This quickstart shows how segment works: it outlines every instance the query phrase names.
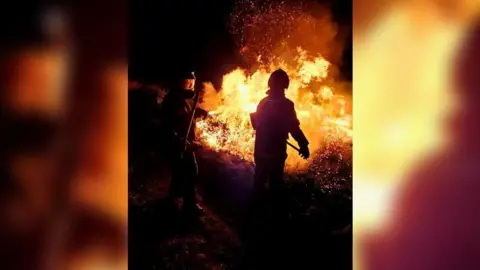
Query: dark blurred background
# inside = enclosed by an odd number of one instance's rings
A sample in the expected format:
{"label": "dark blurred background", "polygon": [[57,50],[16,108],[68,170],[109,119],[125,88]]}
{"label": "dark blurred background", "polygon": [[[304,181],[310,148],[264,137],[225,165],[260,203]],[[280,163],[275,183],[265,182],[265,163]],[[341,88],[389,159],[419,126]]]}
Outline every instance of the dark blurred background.
{"label": "dark blurred background", "polygon": [[127,48],[126,1],[16,1],[3,3],[0,14],[0,131],[0,269],[86,269],[112,267],[116,269],[126,269],[127,171],[127,77],[126,52]]}

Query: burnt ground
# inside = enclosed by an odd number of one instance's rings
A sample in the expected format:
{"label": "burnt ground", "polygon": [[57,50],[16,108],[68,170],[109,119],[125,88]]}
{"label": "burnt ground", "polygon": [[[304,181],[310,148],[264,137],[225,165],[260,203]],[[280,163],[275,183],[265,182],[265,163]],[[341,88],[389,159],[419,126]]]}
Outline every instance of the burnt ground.
{"label": "burnt ground", "polygon": [[[264,205],[260,210],[261,214],[247,218],[246,209],[250,194],[253,169],[253,165],[237,158],[203,149],[197,155],[199,166],[199,178],[198,189],[200,204],[204,207],[205,213],[197,222],[186,220],[176,209],[176,205],[170,205],[163,199],[169,186],[168,174],[161,161],[152,156],[136,163],[129,178],[129,269],[262,269],[277,268],[306,269],[352,269],[352,234],[351,167],[349,162],[341,162],[340,167],[333,171],[326,165],[320,165],[303,174],[289,174],[285,176],[289,185],[288,194],[288,214],[278,218],[271,215],[275,207]],[[323,164],[320,159],[316,164]]]}

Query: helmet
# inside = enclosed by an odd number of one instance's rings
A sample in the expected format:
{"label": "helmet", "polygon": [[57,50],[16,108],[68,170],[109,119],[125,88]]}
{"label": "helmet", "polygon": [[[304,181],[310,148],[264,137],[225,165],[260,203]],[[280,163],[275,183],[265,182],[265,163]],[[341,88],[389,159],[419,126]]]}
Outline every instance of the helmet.
{"label": "helmet", "polygon": [[289,85],[289,79],[288,75],[285,71],[281,69],[277,69],[271,74],[269,79],[268,81],[268,85],[270,89],[283,90],[287,89]]}
{"label": "helmet", "polygon": [[195,72],[193,71],[187,71],[189,72],[184,72],[186,73],[182,74],[181,79],[191,79],[195,80],[196,79]]}
{"label": "helmet", "polygon": [[188,90],[193,90],[195,86],[195,79],[196,81],[195,73],[192,71],[186,71],[188,72],[183,72],[178,75],[180,75],[179,78],[181,81],[182,88]]}

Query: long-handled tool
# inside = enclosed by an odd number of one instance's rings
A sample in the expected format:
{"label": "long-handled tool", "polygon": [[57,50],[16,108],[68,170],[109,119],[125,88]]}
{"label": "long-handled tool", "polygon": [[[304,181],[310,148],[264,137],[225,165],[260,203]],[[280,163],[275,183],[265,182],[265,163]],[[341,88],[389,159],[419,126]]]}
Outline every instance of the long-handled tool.
{"label": "long-handled tool", "polygon": [[302,152],[299,147],[296,146],[291,143],[287,140],[286,142],[288,146],[289,146],[296,150],[301,157],[306,160],[307,158],[308,160],[309,154],[302,153]]}
{"label": "long-handled tool", "polygon": [[287,145],[288,145],[300,153],[300,149],[299,148],[288,141],[287,140]]}
{"label": "long-handled tool", "polygon": [[196,88],[195,92],[194,101],[191,112],[189,125],[184,138],[183,142],[183,146],[181,156],[182,159],[184,154],[188,146],[188,138],[194,123],[195,119],[195,115],[196,109],[199,99],[200,93],[200,89],[198,88]]}

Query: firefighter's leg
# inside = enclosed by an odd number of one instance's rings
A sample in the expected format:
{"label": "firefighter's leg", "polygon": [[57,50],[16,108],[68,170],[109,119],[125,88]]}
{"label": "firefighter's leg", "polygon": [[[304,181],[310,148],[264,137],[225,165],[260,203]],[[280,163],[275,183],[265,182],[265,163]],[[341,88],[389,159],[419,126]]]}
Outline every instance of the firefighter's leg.
{"label": "firefighter's leg", "polygon": [[258,200],[261,196],[265,188],[265,185],[269,175],[269,164],[268,160],[262,159],[257,158],[256,160],[255,158],[254,180],[253,187],[253,199],[254,201]]}
{"label": "firefighter's leg", "polygon": [[183,164],[184,166],[183,170],[184,174],[183,196],[184,200],[184,209],[197,209],[196,192],[196,183],[198,175],[198,166],[196,160],[195,154],[192,152],[187,152],[184,156]]}
{"label": "firefighter's leg", "polygon": [[270,192],[274,208],[282,212],[287,210],[287,195],[287,190],[286,184],[283,178],[284,172],[285,159],[279,159],[272,162],[272,167],[269,173],[270,187]]}
{"label": "firefighter's leg", "polygon": [[254,178],[253,187],[251,196],[247,210],[247,220],[256,220],[262,217],[264,211],[265,193],[265,185],[268,178],[269,169],[268,164],[269,166],[268,160],[260,159],[255,159],[255,163]]}
{"label": "firefighter's leg", "polygon": [[[288,210],[286,196],[286,184],[283,178],[284,160],[272,160],[272,167],[269,176],[270,184],[269,191],[271,200],[269,200],[268,214],[269,218],[268,221],[269,227],[268,225],[269,230],[265,231],[268,253],[266,256],[266,261],[275,264],[280,260],[278,258],[284,257],[284,238],[288,217]],[[276,268],[273,264],[272,268]]]}
{"label": "firefighter's leg", "polygon": [[[246,246],[247,262],[250,256],[253,258],[258,258],[263,256],[264,244],[265,242],[263,238],[264,236],[265,213],[264,209],[263,198],[266,183],[268,176],[268,160],[255,158],[254,181],[252,191],[252,196],[247,209],[245,223],[244,223],[241,231],[243,240]],[[249,265],[246,269],[252,269]]]}
{"label": "firefighter's leg", "polygon": [[182,180],[182,165],[179,159],[174,159],[176,160],[171,160],[170,165],[169,163],[171,179],[170,184],[168,197],[173,200],[178,198],[182,196],[182,186],[181,188]]}
{"label": "firefighter's leg", "polygon": [[283,159],[279,159],[277,160],[272,160],[271,169],[269,172],[270,188],[273,194],[277,194],[280,195],[284,193],[286,188],[284,179],[283,178],[284,172],[285,160]]}

